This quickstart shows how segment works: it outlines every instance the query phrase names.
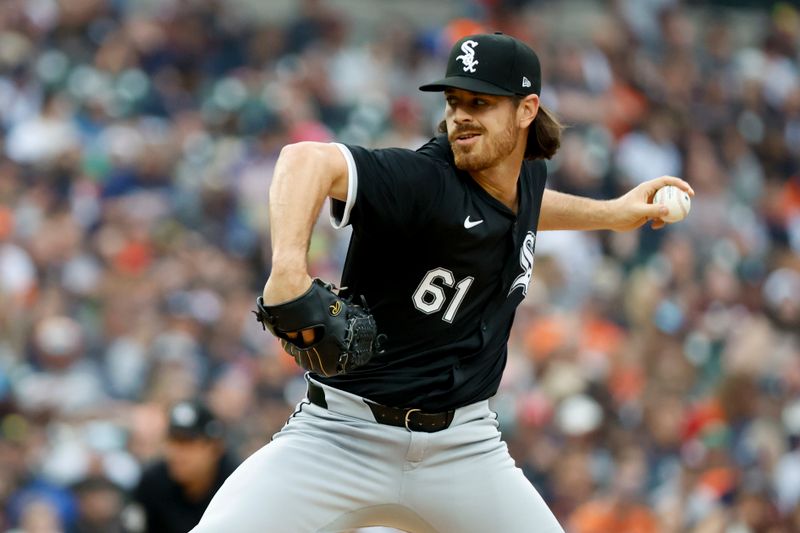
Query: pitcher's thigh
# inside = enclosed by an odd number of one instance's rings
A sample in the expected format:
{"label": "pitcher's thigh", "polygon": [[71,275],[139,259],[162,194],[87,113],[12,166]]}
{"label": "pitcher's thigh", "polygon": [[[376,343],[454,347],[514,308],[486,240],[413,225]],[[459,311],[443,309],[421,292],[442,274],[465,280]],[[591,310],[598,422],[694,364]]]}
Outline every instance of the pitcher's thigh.
{"label": "pitcher's thigh", "polygon": [[563,529],[539,494],[519,469],[515,467],[509,456],[507,461],[485,460],[463,460],[438,467],[439,472],[429,472],[417,479],[415,486],[425,498],[417,498],[413,508],[440,532],[481,533],[492,531],[507,533],[563,533]]}
{"label": "pitcher's thigh", "polygon": [[303,533],[316,531],[340,516],[365,506],[374,505],[373,499],[381,496],[381,485],[387,484],[375,471],[366,472],[348,459],[347,452],[322,439],[291,433],[277,438],[247,459],[229,478],[214,497],[193,533],[261,533],[267,531],[274,533]]}

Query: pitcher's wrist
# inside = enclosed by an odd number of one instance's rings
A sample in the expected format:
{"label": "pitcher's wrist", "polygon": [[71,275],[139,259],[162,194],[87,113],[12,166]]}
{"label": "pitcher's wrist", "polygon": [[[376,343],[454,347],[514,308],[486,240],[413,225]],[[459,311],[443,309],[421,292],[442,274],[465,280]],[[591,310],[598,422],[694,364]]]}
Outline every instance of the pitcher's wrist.
{"label": "pitcher's wrist", "polygon": [[289,301],[296,298],[306,292],[311,285],[311,279],[308,273],[302,270],[291,272],[277,273],[273,271],[265,284],[262,295],[263,299],[265,305],[275,305]]}

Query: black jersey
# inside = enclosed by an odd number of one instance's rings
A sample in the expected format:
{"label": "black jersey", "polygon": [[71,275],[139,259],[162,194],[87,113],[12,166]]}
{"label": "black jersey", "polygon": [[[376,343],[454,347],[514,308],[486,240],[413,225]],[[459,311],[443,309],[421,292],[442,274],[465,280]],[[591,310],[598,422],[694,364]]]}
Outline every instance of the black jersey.
{"label": "black jersey", "polygon": [[537,225],[547,172],[543,161],[524,161],[518,181],[518,210],[516,214],[482,188],[468,173],[456,169],[447,137],[441,135],[415,151],[399,149],[369,150],[361,147],[339,145],[348,161],[350,186],[347,202],[333,201],[332,216],[341,225],[351,223],[353,230],[342,278],[343,294],[364,295],[381,333],[386,333],[385,353],[374,357],[367,365],[345,375],[315,379],[385,405],[439,411],[455,408],[491,397],[497,391],[506,361],[508,340],[515,310],[526,294],[531,277]]}

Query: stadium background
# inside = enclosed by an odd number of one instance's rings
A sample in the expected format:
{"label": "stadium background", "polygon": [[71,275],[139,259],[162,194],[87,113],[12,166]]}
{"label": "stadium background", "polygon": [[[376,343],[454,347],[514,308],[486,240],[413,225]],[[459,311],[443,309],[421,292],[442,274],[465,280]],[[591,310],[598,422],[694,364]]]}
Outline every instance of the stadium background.
{"label": "stadium background", "polygon": [[[512,454],[571,533],[592,533],[612,514],[631,518],[618,532],[800,532],[800,13],[791,3],[621,0],[611,2],[286,0],[3,0],[0,4],[0,379],[0,531],[71,531],[91,513],[95,531],[120,531],[117,521],[143,465],[159,455],[164,437],[166,407],[180,398],[200,396],[228,423],[228,445],[245,458],[278,430],[303,392],[301,373],[254,321],[250,311],[270,269],[266,193],[280,146],[305,139],[416,147],[431,135],[443,109],[439,97],[416,92],[418,84],[439,76],[450,43],[476,29],[501,30],[527,40],[539,53],[544,67],[543,99],[568,125],[561,153],[551,164],[550,186],[561,191],[610,198],[638,182],[666,173],[686,178],[697,192],[689,219],[658,232],[646,229],[630,234],[556,232],[539,235],[532,288],[513,329],[508,367],[495,405]],[[313,274],[337,282],[348,235],[328,228],[323,217],[310,249]],[[116,487],[100,507],[84,504],[76,487],[88,479],[105,479]]]}

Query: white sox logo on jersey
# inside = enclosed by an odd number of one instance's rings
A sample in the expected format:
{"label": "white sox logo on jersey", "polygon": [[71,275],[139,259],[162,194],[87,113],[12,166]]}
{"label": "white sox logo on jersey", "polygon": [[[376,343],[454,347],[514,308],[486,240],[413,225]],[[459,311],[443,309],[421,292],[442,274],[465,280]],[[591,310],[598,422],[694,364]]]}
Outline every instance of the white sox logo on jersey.
{"label": "white sox logo on jersey", "polygon": [[462,61],[464,66],[463,70],[466,72],[476,73],[475,66],[480,63],[475,58],[475,52],[474,47],[478,46],[478,42],[471,40],[466,40],[461,46],[462,55],[458,55],[456,59]]}
{"label": "white sox logo on jersey", "polygon": [[508,296],[517,288],[522,288],[523,295],[526,296],[529,283],[531,279],[534,259],[534,252],[535,236],[534,232],[529,231],[526,236],[520,250],[520,265],[523,272],[515,278],[509,291]]}

